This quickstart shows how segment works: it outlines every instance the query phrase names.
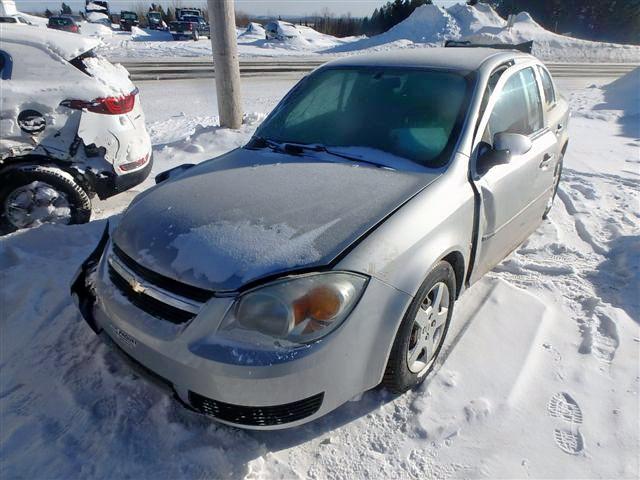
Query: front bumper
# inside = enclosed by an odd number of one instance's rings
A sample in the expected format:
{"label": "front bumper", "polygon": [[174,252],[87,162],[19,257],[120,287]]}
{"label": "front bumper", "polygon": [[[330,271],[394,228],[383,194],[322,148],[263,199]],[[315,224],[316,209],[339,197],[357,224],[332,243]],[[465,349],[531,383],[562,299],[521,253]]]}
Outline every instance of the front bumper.
{"label": "front bumper", "polygon": [[129,302],[110,280],[106,258],[111,248],[106,232],[97,249],[82,266],[72,286],[72,292],[83,316],[94,331],[106,334],[130,357],[171,384],[179,399],[190,407],[223,423],[250,429],[277,429],[300,425],[326,414],[357,395],[379,384],[398,325],[411,300],[410,296],[372,278],[363,296],[348,319],[335,331],[317,342],[286,351],[257,350],[242,344],[225,344],[215,337],[216,326],[235,299],[213,297],[192,320],[182,325],[176,325],[151,315]]}

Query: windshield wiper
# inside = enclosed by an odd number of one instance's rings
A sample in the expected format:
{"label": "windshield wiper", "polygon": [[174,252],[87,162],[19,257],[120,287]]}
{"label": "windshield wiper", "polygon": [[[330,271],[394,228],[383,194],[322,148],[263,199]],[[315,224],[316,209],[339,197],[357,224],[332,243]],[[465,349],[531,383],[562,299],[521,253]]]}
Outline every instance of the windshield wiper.
{"label": "windshield wiper", "polygon": [[301,155],[306,151],[325,153],[334,156],[355,162],[368,164],[380,168],[393,169],[390,167],[355,156],[336,151],[321,144],[310,144],[291,142],[279,142],[262,137],[253,137],[247,146],[250,148],[270,148],[275,151],[284,153],[296,156]]}

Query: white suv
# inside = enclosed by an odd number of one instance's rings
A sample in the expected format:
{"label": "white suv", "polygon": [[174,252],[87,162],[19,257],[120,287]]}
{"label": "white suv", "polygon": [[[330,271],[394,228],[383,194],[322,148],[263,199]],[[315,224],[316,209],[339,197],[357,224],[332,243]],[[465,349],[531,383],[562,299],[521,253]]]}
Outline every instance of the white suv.
{"label": "white suv", "polygon": [[151,145],[137,91],[124,68],[94,54],[93,49],[100,42],[64,32],[41,29],[26,29],[12,24],[0,24],[0,131],[0,234],[49,222],[68,224],[87,222],[91,216],[91,197],[107,198],[141,183],[150,173],[152,161]]}

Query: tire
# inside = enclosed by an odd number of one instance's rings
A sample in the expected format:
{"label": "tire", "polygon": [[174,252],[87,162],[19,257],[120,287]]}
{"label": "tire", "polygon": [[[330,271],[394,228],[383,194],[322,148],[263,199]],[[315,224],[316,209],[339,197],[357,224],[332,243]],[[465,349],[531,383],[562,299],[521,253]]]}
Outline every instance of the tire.
{"label": "tire", "polygon": [[[34,182],[39,182],[40,187],[54,190],[58,199],[64,199],[65,203],[69,210],[69,216],[55,223],[78,224],[89,222],[91,215],[91,200],[85,191],[65,173],[57,169],[50,167],[32,166],[34,167],[22,167],[9,170],[0,175],[0,235],[4,235],[15,231],[21,228],[30,228],[36,224],[22,226],[14,224],[9,213],[8,202],[16,192],[26,188]],[[48,223],[45,219],[42,223]]]}
{"label": "tire", "polygon": [[546,220],[553,206],[556,197],[560,182],[562,173],[563,163],[563,155],[562,155],[556,167],[556,171],[554,173],[554,186],[553,193],[551,197],[543,215],[543,219]]}
{"label": "tire", "polygon": [[[404,316],[395,338],[381,385],[385,388],[395,393],[402,393],[419,385],[426,379],[435,366],[445,340],[453,312],[456,295],[456,283],[454,270],[448,262],[441,261],[432,270],[426,278]],[[421,320],[429,319],[426,329],[430,332],[433,344],[432,355],[427,355],[427,350],[423,350],[424,358],[416,360],[410,367],[409,360],[409,354],[420,347],[415,337],[421,337],[425,329],[420,328],[417,321],[419,313]],[[439,290],[446,287],[449,299],[445,299],[443,290],[443,303],[442,307],[447,308],[446,312],[441,311],[437,321],[428,315],[430,303]],[[421,364],[425,365],[419,370],[415,370],[417,365],[419,369]],[[439,327],[433,327],[434,323],[438,323]],[[416,344],[412,350],[412,343]]]}
{"label": "tire", "polygon": [[179,40],[179,36],[177,35],[172,35],[172,37],[174,41],[178,41]]}
{"label": "tire", "polygon": [[193,34],[193,40],[195,41],[199,41],[199,32],[196,30],[194,30],[192,36]]}

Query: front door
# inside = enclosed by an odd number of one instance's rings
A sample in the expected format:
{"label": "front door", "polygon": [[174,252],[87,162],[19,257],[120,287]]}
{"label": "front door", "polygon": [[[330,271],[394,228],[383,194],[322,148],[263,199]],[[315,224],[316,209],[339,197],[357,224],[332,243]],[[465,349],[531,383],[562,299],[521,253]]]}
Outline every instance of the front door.
{"label": "front door", "polygon": [[556,162],[557,143],[556,136],[544,126],[541,97],[533,67],[513,68],[504,73],[491,97],[485,117],[480,125],[482,140],[480,148],[490,148],[494,134],[504,132],[527,135],[532,141],[532,150],[522,155],[512,155],[507,163],[485,169],[478,165],[475,183],[481,198],[478,245],[472,281],[476,280],[502,260],[537,228],[541,221],[553,182],[553,174]]}

